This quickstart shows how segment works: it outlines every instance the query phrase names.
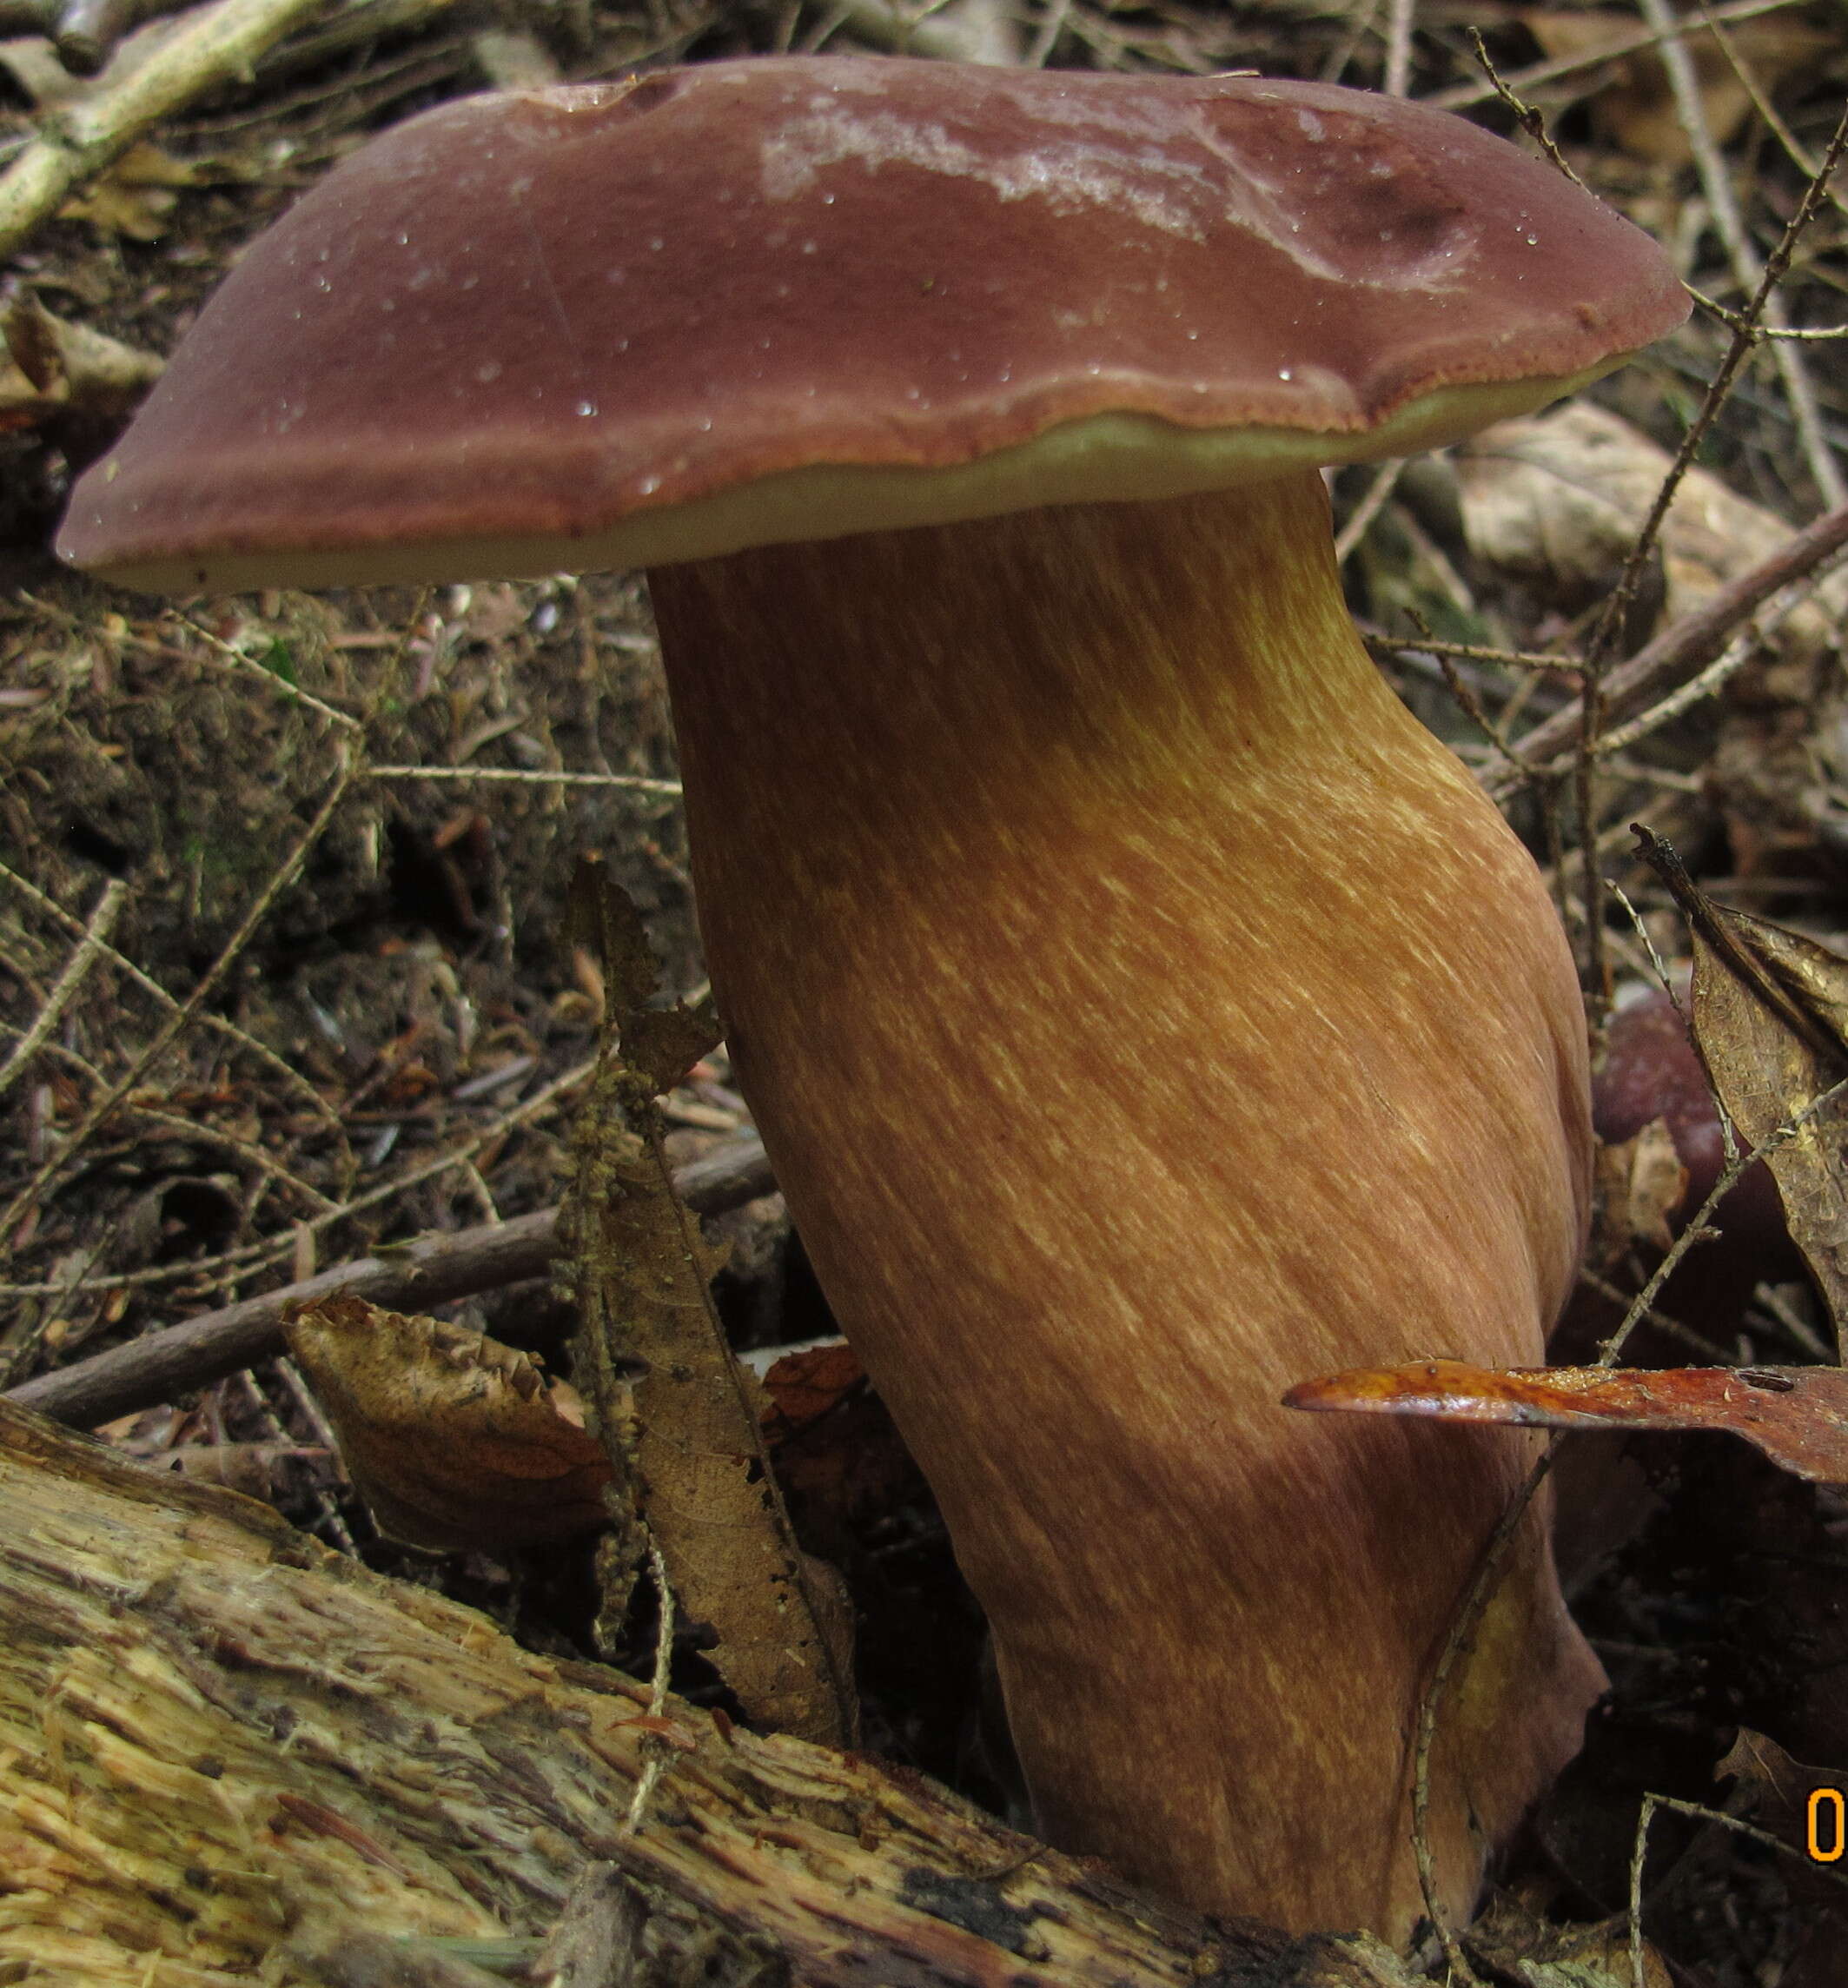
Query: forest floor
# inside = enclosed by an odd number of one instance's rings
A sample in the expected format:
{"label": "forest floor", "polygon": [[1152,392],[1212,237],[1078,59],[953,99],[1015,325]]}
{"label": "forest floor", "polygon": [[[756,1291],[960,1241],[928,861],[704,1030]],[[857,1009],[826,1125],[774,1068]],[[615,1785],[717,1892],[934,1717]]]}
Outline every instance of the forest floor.
{"label": "forest floor", "polygon": [[[598,964],[563,935],[573,865],[593,852],[645,913],[670,992],[703,986],[666,698],[643,586],[628,575],[158,602],[64,570],[49,550],[67,492],[243,247],[327,169],[383,127],[464,92],[772,50],[866,51],[1184,74],[1242,69],[1396,90],[1515,133],[1518,97],[1586,183],[1664,243],[1708,309],[1566,412],[1418,462],[1343,469],[1333,483],[1349,604],[1401,695],[1486,778],[1545,868],[1584,966],[1593,1020],[1686,973],[1688,928],[1629,825],[1666,839],[1708,898],[1848,950],[1848,712],[1841,658],[1845,582],[1819,562],[1773,600],[1774,626],[1738,616],[1703,661],[1608,713],[1626,739],[1535,760],[1522,742],[1578,697],[1593,634],[1672,462],[1686,469],[1598,668],[1613,669],[1845,501],[1848,344],[1742,335],[1739,319],[1824,332],[1843,321],[1848,223],[1839,174],[1789,240],[1843,114],[1848,45],[1838,4],[1730,0],[1663,58],[1666,0],[1594,8],[1502,0],[894,5],[698,0],[323,0],[229,81],[202,84],[94,175],[39,207],[0,195],[0,1387],[409,1239],[500,1223],[554,1204],[570,1173],[569,1121],[595,1055]],[[1575,1600],[1615,1686],[1589,1752],[1545,1807],[1507,1880],[1523,1909],[1566,1920],[1621,1912],[1643,1791],[1775,1819],[1778,1759],[1848,1767],[1848,1716],[1825,1683],[1848,1665],[1848,1509],[1715,1435],[1639,1441],[1614,1481],[1568,1489],[1583,1528]],[[922,1484],[863,1386],[848,1385],[791,1476],[798,1522],[855,1587],[870,1745],[1004,1807],[1010,1775],[981,1685],[981,1631]],[[288,1360],[274,1359],[118,1415],[104,1433],[137,1455],[252,1488],[329,1544],[489,1608],[562,1649],[583,1645],[586,1554],[561,1547],[519,1568],[486,1555],[415,1556],[381,1537],[331,1457],[321,1416]],[[1655,1822],[1645,1893],[1648,1932],[1686,1983],[1825,1987],[1824,1898],[1796,1859],[1712,1823],[1666,1814]],[[1659,1296],[1646,1365],[1831,1360],[1835,1322],[1798,1256],[1773,1243],[1742,1271],[1685,1272]],[[94,18],[0,0],[1,173],[60,115],[109,117],[137,47],[189,19],[139,29],[100,76],[72,76],[34,27]],[[832,1328],[773,1195],[728,1214],[720,1306],[741,1349],[811,1340]],[[1662,1210],[1627,1225],[1608,1208],[1567,1344],[1583,1356],[1653,1267]],[[449,1314],[559,1362],[571,1307],[542,1279],[464,1299]],[[749,1126],[720,1049],[666,1100],[675,1158],[692,1159]],[[1588,925],[1582,848],[1607,880]]]}

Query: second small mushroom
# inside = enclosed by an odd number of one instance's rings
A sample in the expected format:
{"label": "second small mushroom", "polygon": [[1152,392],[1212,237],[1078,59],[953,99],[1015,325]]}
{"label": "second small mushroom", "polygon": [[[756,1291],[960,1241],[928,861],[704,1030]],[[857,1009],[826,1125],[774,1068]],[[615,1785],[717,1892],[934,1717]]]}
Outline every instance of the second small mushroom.
{"label": "second small mushroom", "polygon": [[[792,58],[454,103],[390,133],[330,175],[234,271],[123,444],[76,493],[63,551],[126,584],[175,590],[648,566],[681,747],[700,922],[737,1067],[828,1296],[928,1473],[994,1631],[1010,1720],[1045,1832],[1206,1907],[1405,1935],[1422,1906],[1408,1838],[1412,1709],[1474,1563],[1523,1469],[1494,1431],[1305,1423],[1278,1398],[1302,1375],[1434,1354],[1531,1366],[1576,1270],[1590,1155],[1582,1024],[1572,961],[1533,863],[1461,768],[1401,708],[1361,646],[1343,606],[1318,465],[1423,449],[1573,389],[1679,321],[1683,294],[1648,241],[1550,170],[1464,122],[1353,91],[1257,79],[1103,76]],[[1539,1510],[1485,1625],[1435,1758],[1432,1812],[1444,1900],[1466,1911],[1490,1854],[1575,1746],[1601,1673],[1563,1608]]]}

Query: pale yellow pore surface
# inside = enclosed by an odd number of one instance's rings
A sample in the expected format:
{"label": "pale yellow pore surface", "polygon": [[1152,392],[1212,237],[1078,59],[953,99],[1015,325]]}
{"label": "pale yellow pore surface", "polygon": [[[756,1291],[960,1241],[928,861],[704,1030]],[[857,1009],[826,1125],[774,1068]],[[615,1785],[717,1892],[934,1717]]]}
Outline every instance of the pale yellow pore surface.
{"label": "pale yellow pore surface", "polygon": [[[1204,499],[1064,510],[742,554],[652,575],[679,728],[702,928],[739,1071],[825,1289],[937,1489],[964,1568],[993,1621],[1013,1727],[1045,1830],[1198,1904],[1308,1926],[1406,1931],[1420,1906],[1408,1846],[1408,1746],[1417,1688],[1527,1454],[1507,1433],[1291,1415],[1276,1401],[1291,1381],[1330,1368],[1440,1355],[1531,1365],[1575,1274],[1589,1146],[1581,1017],[1568,953],[1532,862],[1459,765],[1402,711],[1361,651],[1340,600],[1320,480],[1311,473]],[[1564,1611],[1536,1513],[1440,1754],[1434,1802],[1443,1887],[1453,1911],[1472,1902],[1485,1857],[1576,1746],[1601,1673]]]}
{"label": "pale yellow pore surface", "polygon": [[[83,560],[100,577],[129,588],[180,594],[282,586],[307,587],[454,581],[634,567],[698,560],[753,547],[978,519],[1043,506],[1109,500],[1153,500],[1262,481],[1307,467],[1375,460],[1449,445],[1505,417],[1530,413],[1626,362],[1623,353],[1573,376],[1438,386],[1408,401],[1369,427],[1338,431],[1239,426],[1191,427],[1142,413],[1112,411],[1057,424],[1030,441],[950,464],[817,463],[725,484],[704,494],[645,506],[572,536],[550,529],[501,537],[420,535],[388,495],[372,494],[358,479],[353,507],[318,527],[304,520],[300,543],[205,542],[189,535],[184,517],[162,519],[151,534],[125,520],[136,541],[169,540],[170,549]],[[413,487],[467,487],[469,436],[406,438],[414,471],[402,480]],[[275,474],[290,475],[287,456],[275,457]],[[575,464],[559,480],[584,474]],[[108,483],[108,460],[96,472]]]}

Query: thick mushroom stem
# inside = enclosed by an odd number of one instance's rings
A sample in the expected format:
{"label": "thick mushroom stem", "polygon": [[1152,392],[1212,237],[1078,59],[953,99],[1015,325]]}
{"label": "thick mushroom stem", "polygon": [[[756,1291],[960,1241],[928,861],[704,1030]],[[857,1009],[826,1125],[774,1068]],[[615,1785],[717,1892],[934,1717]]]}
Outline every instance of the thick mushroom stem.
{"label": "thick mushroom stem", "polygon": [[[1531,1365],[1573,1278],[1585,1222],[1589,1138],[1580,1010],[1567,949],[1531,860],[1455,761],[1406,713],[1368,661],[1341,605],[1320,478],[1307,473],[1211,497],[1065,508],[732,555],[652,574],[680,739],[701,925],[738,1068],[824,1288],[937,1493],[963,1567],[990,1616],[1015,1736],[1045,1832],[1195,1902],[1302,1927],[1365,1925],[1402,1937],[1421,1908],[1408,1838],[1412,1710],[1475,1558],[1527,1461],[1502,1434],[1424,1425],[1312,1425],[1277,1405],[1290,1382],[1319,1370],[1441,1355]],[[1449,1716],[1433,1776],[1434,1835],[1448,1905],[1467,1910],[1490,1851],[1575,1748],[1601,1673],[1565,1612],[1536,1511]]]}

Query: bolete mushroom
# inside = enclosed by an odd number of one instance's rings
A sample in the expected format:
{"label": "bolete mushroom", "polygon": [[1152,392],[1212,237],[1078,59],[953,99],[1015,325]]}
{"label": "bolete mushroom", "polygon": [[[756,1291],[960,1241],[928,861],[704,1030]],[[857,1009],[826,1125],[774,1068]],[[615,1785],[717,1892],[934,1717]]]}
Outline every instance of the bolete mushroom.
{"label": "bolete mushroom", "polygon": [[[1373,667],[1343,609],[1319,465],[1421,450],[1573,390],[1680,321],[1684,295],[1650,242],[1551,169],[1463,121],[1362,93],[1291,82],[965,70],[897,60],[751,60],[452,103],[389,132],[327,177],[231,273],[123,441],[78,486],[60,549],[126,585],[172,592],[647,566],[676,713],[701,926],[738,1069],[826,1293],[930,1476],[994,1633],[1013,1729],[1045,1832],[1209,1907],[1404,1934],[1421,1906],[1407,1830],[1412,1706],[1472,1566],[1524,1467],[1499,1431],[1308,1423],[1277,1399],[1302,1375],[1427,1354],[1530,1366],[1575,1274],[1590,1153],[1583,1030],[1572,961],[1532,861],[1460,765],[1408,716]],[[1532,1514],[1437,1751],[1431,1806],[1444,1895],[1466,1909],[1491,1852],[1576,1745],[1602,1673],[1562,1607],[1540,1512]]]}

